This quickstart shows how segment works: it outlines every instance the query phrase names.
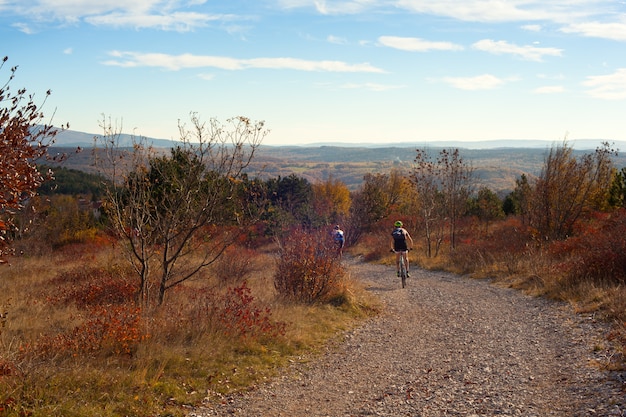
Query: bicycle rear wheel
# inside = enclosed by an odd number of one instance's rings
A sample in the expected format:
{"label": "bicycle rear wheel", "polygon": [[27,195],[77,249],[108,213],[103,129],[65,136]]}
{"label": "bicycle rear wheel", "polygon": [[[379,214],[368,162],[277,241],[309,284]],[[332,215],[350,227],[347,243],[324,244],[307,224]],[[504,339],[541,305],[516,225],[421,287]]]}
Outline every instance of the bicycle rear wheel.
{"label": "bicycle rear wheel", "polygon": [[404,257],[402,254],[400,261],[400,274],[401,278],[402,288],[405,288],[406,286],[407,271]]}

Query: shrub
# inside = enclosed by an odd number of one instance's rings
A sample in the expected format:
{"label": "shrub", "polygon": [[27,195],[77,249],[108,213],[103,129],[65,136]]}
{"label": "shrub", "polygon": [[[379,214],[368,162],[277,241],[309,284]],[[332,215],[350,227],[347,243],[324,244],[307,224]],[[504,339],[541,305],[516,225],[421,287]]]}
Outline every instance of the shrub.
{"label": "shrub", "polygon": [[459,272],[465,273],[486,272],[504,272],[510,275],[518,273],[523,266],[523,259],[527,257],[534,247],[529,231],[515,218],[510,218],[503,222],[493,224],[489,233],[473,238],[469,238],[463,241],[452,251],[450,259]]}
{"label": "shrub", "polygon": [[45,336],[33,345],[28,345],[21,347],[24,354],[30,353],[40,357],[61,357],[68,356],[113,354],[118,355],[132,355],[141,341],[148,337],[142,330],[141,310],[137,307],[124,305],[98,306],[91,308],[85,321],[81,324],[68,331],[52,336]]}
{"label": "shrub", "polygon": [[255,251],[247,248],[243,248],[239,246],[230,246],[225,251],[216,261],[212,266],[212,272],[219,282],[226,283],[238,283],[244,281],[248,275],[254,271],[256,266],[254,262],[257,255]]}
{"label": "shrub", "polygon": [[274,277],[274,285],[279,294],[289,300],[306,303],[325,301],[335,293],[340,291],[345,272],[336,253],[336,248],[330,236],[320,231],[309,232],[302,230],[293,230],[280,244],[280,252]]}
{"label": "shrub", "polygon": [[[579,235],[562,242],[554,242],[550,249],[552,254],[563,259],[560,268],[565,272],[565,280],[571,284],[586,282],[592,282],[611,285],[626,285],[626,241],[624,237],[626,233],[626,210],[619,210],[609,216],[598,217],[596,221],[590,223],[584,230],[580,230]],[[571,256],[563,257],[564,252]]]}
{"label": "shrub", "polygon": [[269,307],[262,308],[256,305],[250,289],[245,281],[240,286],[236,287],[230,288],[224,297],[223,302],[219,309],[218,314],[219,319],[225,333],[234,335],[244,338],[258,339],[263,336],[277,337],[285,334],[285,324],[271,321],[271,311]]}
{"label": "shrub", "polygon": [[57,305],[66,305],[73,304],[80,309],[89,306],[112,304],[122,304],[134,301],[138,288],[136,284],[128,281],[124,272],[120,268],[112,267],[105,268],[101,267],[81,267],[60,274],[49,281],[50,286],[54,288],[53,292],[49,294],[47,298],[48,302]]}

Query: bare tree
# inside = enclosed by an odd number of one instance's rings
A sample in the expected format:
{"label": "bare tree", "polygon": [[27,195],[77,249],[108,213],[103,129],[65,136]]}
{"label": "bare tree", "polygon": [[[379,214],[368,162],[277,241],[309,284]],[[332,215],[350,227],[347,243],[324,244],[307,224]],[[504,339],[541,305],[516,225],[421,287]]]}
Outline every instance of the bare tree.
{"label": "bare tree", "polygon": [[246,205],[249,201],[243,170],[248,166],[267,132],[263,122],[253,122],[244,117],[231,118],[225,126],[213,118],[207,123],[200,120],[196,113],[191,113],[191,127],[179,122],[180,144],[168,154],[149,146],[144,139],[135,139],[131,149],[120,145],[120,129],[103,122],[104,134],[100,141],[104,148],[100,155],[106,158],[99,163],[117,186],[108,189],[107,211],[113,227],[126,242],[130,260],[140,280],[139,300],[145,304],[150,302],[150,290],[155,284],[158,288],[157,303],[162,305],[167,290],[186,281],[217,260],[234,238],[233,231],[246,220]]}
{"label": "bare tree", "polygon": [[571,235],[575,224],[582,215],[592,209],[602,209],[608,204],[610,185],[613,173],[613,165],[611,156],[618,154],[608,143],[604,143],[593,153],[585,154],[578,158],[574,156],[572,147],[565,142],[560,145],[552,147],[544,162],[542,171],[534,186],[533,197],[531,203],[529,224],[536,229],[543,239],[563,239]]}
{"label": "bare tree", "polygon": [[423,227],[423,232],[426,242],[426,254],[428,257],[437,256],[444,236],[444,226],[445,214],[443,194],[441,190],[439,171],[439,167],[427,151],[418,149],[415,159],[415,163],[410,178],[417,192],[418,202],[418,206]]}
{"label": "bare tree", "polygon": [[438,163],[441,168],[442,189],[447,210],[447,214],[450,222],[449,230],[450,238],[450,244],[453,250],[456,246],[456,239],[458,230],[458,220],[464,215],[467,210],[468,200],[473,190],[473,167],[462,158],[458,149],[449,150],[445,149],[440,152]]}
{"label": "bare tree", "polygon": [[446,221],[448,225],[450,244],[453,250],[456,246],[456,238],[459,218],[464,215],[467,209],[468,199],[472,191],[473,177],[473,167],[463,160],[458,149],[442,149],[435,160],[423,149],[418,149],[411,177],[413,183],[417,191],[427,244],[428,255],[431,256],[431,245],[435,243],[435,255],[436,255],[443,239],[443,233]]}
{"label": "bare tree", "polygon": [[[27,95],[26,89],[19,89],[13,94],[10,88],[10,84],[16,73],[18,67],[11,67],[9,78],[4,85],[0,85],[0,257],[11,252],[9,245],[11,231],[14,229],[14,216],[17,211],[23,208],[23,203],[35,195],[39,187],[47,177],[52,177],[52,171],[45,174],[40,173],[35,162],[43,158],[54,158],[49,155],[48,150],[59,130],[48,123],[44,123],[44,115],[40,110],[50,93],[49,89],[41,105],[35,104],[34,95]],[[5,56],[0,64],[0,70],[9,59]],[[57,160],[62,159],[60,155]]]}

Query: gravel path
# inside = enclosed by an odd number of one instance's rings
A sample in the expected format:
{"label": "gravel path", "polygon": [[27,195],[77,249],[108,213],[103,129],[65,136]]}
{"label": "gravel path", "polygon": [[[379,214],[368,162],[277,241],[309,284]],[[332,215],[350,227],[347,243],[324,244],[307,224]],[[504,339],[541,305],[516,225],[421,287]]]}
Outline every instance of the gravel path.
{"label": "gravel path", "polygon": [[574,315],[568,307],[545,299],[526,296],[515,290],[500,288],[485,281],[467,279],[447,273],[414,270],[404,290],[390,267],[348,261],[350,273],[364,282],[370,291],[380,297],[386,306],[382,314],[346,334],[321,355],[295,363],[278,378],[244,393],[223,398],[221,402],[193,411],[189,417],[226,416],[333,416],[402,416],[425,417],[460,416],[556,416],[569,417],[592,416],[626,416],[626,387],[624,374],[601,371],[591,364],[604,352],[594,352],[594,347],[604,344],[602,325],[587,317]]}

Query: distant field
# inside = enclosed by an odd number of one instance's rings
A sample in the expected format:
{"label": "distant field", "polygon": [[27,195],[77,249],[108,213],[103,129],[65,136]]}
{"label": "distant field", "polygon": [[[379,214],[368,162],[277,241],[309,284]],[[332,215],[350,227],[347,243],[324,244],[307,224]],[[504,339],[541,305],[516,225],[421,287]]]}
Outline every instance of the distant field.
{"label": "distant field", "polygon": [[[264,178],[288,176],[294,174],[313,182],[322,181],[331,176],[342,181],[352,190],[356,190],[362,183],[364,175],[368,173],[387,173],[394,168],[410,172],[416,152],[416,148],[400,147],[361,147],[322,146],[314,147],[284,147],[262,146],[248,171],[250,175]],[[496,192],[505,193],[514,189],[516,179],[525,174],[531,177],[539,175],[547,149],[533,148],[461,149],[461,156],[475,167],[475,175],[481,185],[487,186]],[[64,164],[65,168],[71,168],[94,173],[92,149],[85,149],[79,153],[75,153],[75,148],[54,147],[55,152],[66,153],[70,156]],[[626,157],[619,155],[615,161],[618,168],[626,167]],[[431,147],[433,153],[437,153],[440,149]],[[584,151],[574,151],[580,154]]]}

